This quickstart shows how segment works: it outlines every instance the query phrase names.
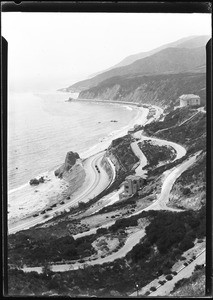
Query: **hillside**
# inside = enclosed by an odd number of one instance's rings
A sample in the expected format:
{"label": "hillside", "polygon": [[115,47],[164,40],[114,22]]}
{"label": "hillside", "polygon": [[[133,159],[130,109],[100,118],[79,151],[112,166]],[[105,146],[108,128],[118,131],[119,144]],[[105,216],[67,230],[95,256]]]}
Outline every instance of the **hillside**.
{"label": "hillside", "polygon": [[119,76],[135,74],[147,75],[173,73],[177,73],[188,72],[205,64],[206,57],[205,50],[205,46],[191,49],[187,48],[167,48],[160,51],[152,55],[138,60],[129,65],[121,67],[115,68],[106,72],[100,74],[90,79],[85,80],[78,82],[66,89],[68,91],[81,91],[93,87],[97,85],[104,80],[112,77]]}
{"label": "hillside", "polygon": [[131,76],[113,77],[102,82],[97,86],[81,92],[78,98],[92,99],[115,100],[135,102],[155,104],[160,106],[169,105],[177,105],[177,100],[180,95],[192,93],[201,96],[201,104],[205,104],[206,100],[206,78],[205,73],[185,73],[183,74],[178,74],[143,76],[137,75]]}
{"label": "hillside", "polygon": [[147,57],[160,51],[169,47],[191,48],[200,47],[205,45],[209,39],[209,36],[189,36],[170,43],[169,44],[165,44],[150,51],[142,52],[127,56],[121,61],[115,65],[105,70],[100,71],[90,75],[89,78],[95,77],[95,76],[112,69],[128,65],[136,61],[137,60]]}
{"label": "hillside", "polygon": [[[137,53],[132,55],[130,55],[125,58],[117,64],[105,70],[100,71],[90,75],[87,80],[75,83],[75,84],[67,88],[59,89],[68,92],[73,90],[75,91],[76,89],[83,90],[92,86],[94,86],[94,84],[90,85],[90,80],[94,78],[111,70],[129,65],[133,63],[138,60],[148,57],[165,49],[168,48],[174,47],[179,48],[191,48],[189,49],[200,47],[205,47],[206,44],[210,37],[206,35],[204,36],[192,36],[183,38],[171,43],[165,44],[149,51]],[[116,76],[113,74],[106,78],[108,78],[112,76]]]}

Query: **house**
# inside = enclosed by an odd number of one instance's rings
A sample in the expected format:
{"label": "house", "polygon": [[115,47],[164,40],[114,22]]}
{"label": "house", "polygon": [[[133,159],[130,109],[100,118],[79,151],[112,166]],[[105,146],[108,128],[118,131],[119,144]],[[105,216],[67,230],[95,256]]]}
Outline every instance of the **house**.
{"label": "house", "polygon": [[183,95],[179,97],[180,103],[180,107],[189,106],[196,105],[200,105],[200,97],[198,95],[190,94],[185,94],[187,95]]}
{"label": "house", "polygon": [[121,200],[125,198],[127,198],[135,194],[141,189],[143,185],[143,181],[145,180],[139,176],[131,175],[127,177],[126,178],[124,184],[124,192],[120,194],[119,195],[119,199]]}

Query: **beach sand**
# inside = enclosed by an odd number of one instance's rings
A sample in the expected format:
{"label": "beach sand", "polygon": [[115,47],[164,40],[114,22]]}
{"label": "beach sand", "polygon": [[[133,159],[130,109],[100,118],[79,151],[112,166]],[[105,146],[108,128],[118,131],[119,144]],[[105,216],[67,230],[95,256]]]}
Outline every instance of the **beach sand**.
{"label": "beach sand", "polygon": [[[12,224],[29,217],[36,213],[40,212],[54,203],[58,203],[63,200],[69,201],[66,197],[73,194],[78,195],[78,190],[86,180],[86,175],[79,163],[73,170],[68,180],[56,178],[54,172],[58,166],[54,167],[51,171],[39,175],[44,176],[45,182],[40,184],[37,186],[32,186],[28,184],[21,188],[15,189],[9,192],[8,199],[8,220],[9,224]],[[129,109],[134,109],[138,111],[134,119],[126,126],[118,130],[113,132],[104,138],[95,145],[83,153],[79,153],[80,157],[84,160],[95,154],[107,149],[113,140],[127,134],[128,130],[134,127],[137,124],[143,125],[147,120],[147,115],[150,109],[128,105]]]}

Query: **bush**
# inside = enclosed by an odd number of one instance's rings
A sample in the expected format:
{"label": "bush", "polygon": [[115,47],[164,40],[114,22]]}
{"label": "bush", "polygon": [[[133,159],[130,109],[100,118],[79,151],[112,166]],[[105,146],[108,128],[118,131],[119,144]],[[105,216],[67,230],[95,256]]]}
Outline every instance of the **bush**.
{"label": "bush", "polygon": [[102,235],[107,233],[108,231],[108,229],[106,228],[100,228],[98,229],[97,230],[97,234],[98,234]]}
{"label": "bush", "polygon": [[78,204],[79,209],[85,209],[87,206],[88,205],[84,202],[79,201]]}
{"label": "bush", "polygon": [[203,267],[203,265],[196,265],[194,269],[194,271],[201,270]]}
{"label": "bush", "polygon": [[185,251],[193,247],[194,245],[194,243],[190,240],[184,239],[180,244],[180,246],[179,246],[182,251]]}
{"label": "bush", "polygon": [[166,275],[170,274],[171,273],[170,269],[166,268],[163,270],[163,274]]}
{"label": "bush", "polygon": [[183,188],[182,193],[185,195],[189,195],[191,192],[190,188],[186,187],[187,188]]}
{"label": "bush", "polygon": [[170,274],[166,276],[166,280],[170,280],[168,281],[172,280],[173,276]]}

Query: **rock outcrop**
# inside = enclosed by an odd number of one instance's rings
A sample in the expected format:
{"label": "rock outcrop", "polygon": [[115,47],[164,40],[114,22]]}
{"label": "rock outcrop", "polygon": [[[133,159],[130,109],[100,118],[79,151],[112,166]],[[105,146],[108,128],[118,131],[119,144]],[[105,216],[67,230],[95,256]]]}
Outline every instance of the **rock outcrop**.
{"label": "rock outcrop", "polygon": [[116,139],[112,141],[111,145],[108,148],[106,152],[106,157],[109,157],[113,163],[117,172],[121,171],[126,172],[130,172],[135,164],[138,162],[138,158],[134,155],[130,146],[131,142],[133,141],[130,135],[127,135]]}
{"label": "rock outcrop", "polygon": [[68,172],[75,164],[77,160],[78,159],[80,158],[78,153],[76,152],[69,151],[66,156],[65,161],[65,163],[55,171],[55,176],[58,176],[56,177],[62,178],[63,176],[64,172]]}
{"label": "rock outcrop", "polygon": [[30,185],[38,185],[40,183],[44,183],[44,177],[43,176],[39,178],[40,179],[34,178],[30,180]]}

